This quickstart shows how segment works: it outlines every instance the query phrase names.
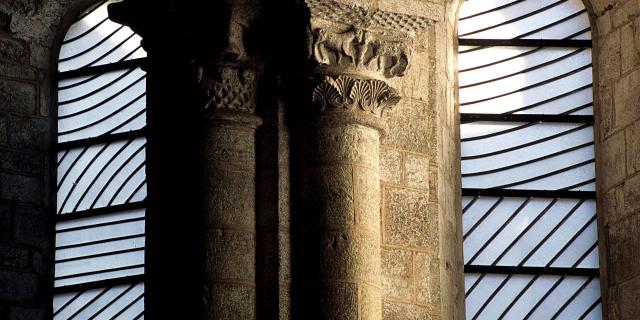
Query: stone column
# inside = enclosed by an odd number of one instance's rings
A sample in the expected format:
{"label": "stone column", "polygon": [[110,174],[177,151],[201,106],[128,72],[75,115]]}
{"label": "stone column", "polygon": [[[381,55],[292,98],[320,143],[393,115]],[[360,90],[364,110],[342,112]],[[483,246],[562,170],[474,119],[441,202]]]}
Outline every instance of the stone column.
{"label": "stone column", "polygon": [[385,123],[380,117],[384,109],[398,102],[396,91],[381,80],[363,79],[343,75],[335,77],[327,76],[316,87],[313,93],[313,103],[317,111],[312,121],[312,127],[305,164],[307,172],[306,208],[310,216],[305,227],[316,232],[318,247],[317,256],[309,261],[317,264],[317,278],[310,281],[311,291],[319,294],[309,299],[317,299],[319,310],[308,309],[309,316],[321,319],[381,319],[380,246],[380,198],[379,143],[380,137],[385,131]]}
{"label": "stone column", "polygon": [[205,319],[256,319],[256,229],[255,192],[256,188],[255,173],[255,131],[262,121],[255,114],[255,70],[223,66],[205,72],[206,76],[202,83],[210,98],[207,104],[207,122],[205,126],[205,145],[204,192],[205,216],[204,221],[205,279],[203,297]]}
{"label": "stone column", "polygon": [[303,308],[298,310],[297,317],[317,319],[382,320],[380,204],[381,200],[379,158],[380,137],[386,132],[386,126],[382,114],[400,101],[399,95],[389,84],[391,78],[404,76],[410,64],[415,31],[430,23],[426,19],[352,6],[329,0],[305,0],[310,13],[310,51],[313,67],[310,72],[315,82],[309,103],[313,106],[304,155],[302,178],[307,189],[303,191],[302,234],[306,247],[300,249],[305,260],[301,264],[305,270],[301,293],[304,297]]}

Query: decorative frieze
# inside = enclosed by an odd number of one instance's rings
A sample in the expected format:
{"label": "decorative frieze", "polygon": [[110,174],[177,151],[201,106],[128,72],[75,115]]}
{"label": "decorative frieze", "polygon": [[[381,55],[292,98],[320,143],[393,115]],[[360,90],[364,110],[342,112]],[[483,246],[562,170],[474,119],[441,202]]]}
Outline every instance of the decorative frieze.
{"label": "decorative frieze", "polygon": [[314,105],[321,111],[358,111],[381,117],[384,111],[391,108],[399,102],[400,98],[397,93],[396,90],[387,85],[384,81],[372,79],[358,79],[348,76],[342,75],[335,77],[327,76],[314,88],[312,99]]}
{"label": "decorative frieze", "polygon": [[319,28],[314,30],[313,47],[313,56],[316,62],[322,65],[328,65],[347,68],[365,70],[379,73],[389,78],[393,77],[404,76],[409,66],[411,58],[411,51],[406,41],[396,41],[384,39],[376,33],[354,27],[345,31],[337,31],[330,28]]}
{"label": "decorative frieze", "polygon": [[405,76],[410,64],[416,33],[434,23],[434,20],[423,17],[374,10],[370,11],[361,7],[353,6],[330,0],[305,0],[311,15],[311,40],[312,47],[311,57],[318,63],[321,72],[335,74],[346,72],[364,75],[377,78],[382,77],[388,78]]}
{"label": "decorative frieze", "polygon": [[424,17],[403,14],[376,10],[370,11],[358,6],[349,5],[339,2],[331,0],[304,0],[310,11],[312,18],[320,19],[340,24],[353,26],[360,29],[373,30],[401,31],[412,34],[424,29],[436,22],[435,20]]}

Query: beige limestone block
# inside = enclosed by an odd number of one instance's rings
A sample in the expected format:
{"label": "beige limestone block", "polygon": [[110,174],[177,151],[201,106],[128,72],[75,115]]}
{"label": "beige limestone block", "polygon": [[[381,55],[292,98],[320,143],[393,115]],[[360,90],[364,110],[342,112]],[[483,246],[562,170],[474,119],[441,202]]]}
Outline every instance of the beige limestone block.
{"label": "beige limestone block", "polygon": [[608,49],[598,51],[597,60],[597,66],[599,74],[599,84],[602,85],[613,83],[620,76],[621,70],[621,62],[620,33],[619,28],[604,36],[600,40],[601,47]]}
{"label": "beige limestone block", "polygon": [[382,313],[382,301],[381,288],[365,284],[360,284],[359,287],[360,291],[359,300],[359,312],[361,320],[379,320]]}
{"label": "beige limestone block", "polygon": [[350,163],[354,162],[375,167],[379,167],[379,132],[372,128],[356,124],[351,124],[332,127],[324,127],[318,130],[314,143],[316,145],[315,150],[318,151],[314,160],[320,163],[324,163],[341,162]]}
{"label": "beige limestone block", "polygon": [[382,285],[385,298],[404,301],[411,302],[413,297],[412,293],[413,289],[413,252],[408,250],[389,248],[383,248],[381,252],[382,270]]}
{"label": "beige limestone block", "polygon": [[384,238],[385,244],[418,248],[431,251],[436,252],[438,248],[438,237],[439,233],[438,220],[438,210],[437,205],[429,203],[427,193],[408,189],[390,187],[386,187],[384,197]]}
{"label": "beige limestone block", "polygon": [[601,161],[602,165],[602,170],[607,173],[602,175],[602,184],[605,190],[604,191],[608,190],[615,185],[623,181],[626,175],[625,165],[626,161],[625,152],[626,148],[624,130],[613,135],[602,143],[602,157]]}
{"label": "beige limestone block", "polygon": [[433,146],[437,146],[436,138],[433,134],[432,127],[436,125],[436,115],[429,111],[429,107],[427,103],[414,100],[404,99],[394,108],[393,112],[386,113],[385,119],[389,126],[389,133],[381,139],[381,144],[387,147],[426,154],[432,154]]}
{"label": "beige limestone block", "polygon": [[308,194],[309,200],[308,204],[313,212],[319,212],[317,224],[321,225],[343,225],[355,223],[355,210],[353,189],[354,189],[352,166],[345,164],[337,164],[314,167],[309,170],[309,178],[313,187],[313,191]]}
{"label": "beige limestone block", "polygon": [[625,181],[623,187],[623,205],[622,209],[624,214],[628,214],[635,213],[640,207],[640,175],[636,175]]}
{"label": "beige limestone block", "polygon": [[616,128],[618,129],[623,128],[632,123],[640,118],[640,96],[637,89],[640,85],[640,69],[635,69],[634,71],[623,77],[620,80],[615,86],[614,93],[615,112]]}
{"label": "beige limestone block", "polygon": [[626,158],[627,174],[632,175],[639,171],[640,171],[640,121],[636,121],[628,127],[627,127],[625,131],[626,145]]}
{"label": "beige limestone block", "polygon": [[435,261],[429,254],[417,252],[415,255],[415,301],[421,305],[439,305],[441,300],[440,283],[440,270],[438,261]]}
{"label": "beige limestone block", "polygon": [[365,281],[379,286],[380,272],[380,239],[379,232],[358,228],[350,228],[341,230],[324,230],[321,245],[320,277],[324,279],[354,282],[357,281]]}
{"label": "beige limestone block", "polygon": [[[419,155],[413,154],[406,154],[405,170],[405,174],[407,186],[414,188],[425,189],[429,189],[429,172],[430,174],[429,160],[427,157]],[[437,190],[433,190],[434,192]]]}
{"label": "beige limestone block", "polygon": [[395,184],[400,184],[402,180],[402,153],[398,151],[388,148],[380,148],[380,173],[382,182],[390,183]]}
{"label": "beige limestone block", "polygon": [[354,198],[356,213],[356,224],[365,225],[372,229],[379,230],[380,226],[380,176],[377,170],[366,167],[362,167],[357,165],[353,166],[354,188]]}
{"label": "beige limestone block", "polygon": [[609,226],[607,234],[608,240],[609,250],[607,272],[609,285],[611,286],[633,278],[640,275],[640,263],[637,263],[640,252],[640,220],[640,214],[636,213],[627,218]]}
{"label": "beige limestone block", "polygon": [[431,310],[426,307],[424,307],[412,304],[403,303],[385,300],[383,300],[383,320],[429,320],[433,319]]}

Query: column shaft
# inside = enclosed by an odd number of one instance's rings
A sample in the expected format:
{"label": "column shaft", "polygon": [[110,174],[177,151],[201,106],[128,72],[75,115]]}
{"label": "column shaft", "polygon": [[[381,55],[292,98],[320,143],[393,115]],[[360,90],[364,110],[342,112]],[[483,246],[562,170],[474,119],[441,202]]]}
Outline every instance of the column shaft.
{"label": "column shaft", "polygon": [[311,214],[306,226],[316,238],[318,267],[308,266],[315,271],[317,279],[310,279],[311,294],[307,299],[317,299],[319,310],[308,309],[310,318],[319,316],[319,319],[381,319],[380,248],[380,188],[379,165],[379,132],[377,128],[354,121],[349,113],[337,112],[333,114],[322,115],[314,132],[306,164],[308,178],[305,206]]}
{"label": "column shaft", "polygon": [[256,269],[255,190],[256,186],[255,175],[255,130],[260,121],[257,117],[247,113],[225,110],[215,110],[206,128],[204,185],[205,197],[205,219],[204,223],[205,255],[205,319],[238,319],[247,320],[256,318]]}

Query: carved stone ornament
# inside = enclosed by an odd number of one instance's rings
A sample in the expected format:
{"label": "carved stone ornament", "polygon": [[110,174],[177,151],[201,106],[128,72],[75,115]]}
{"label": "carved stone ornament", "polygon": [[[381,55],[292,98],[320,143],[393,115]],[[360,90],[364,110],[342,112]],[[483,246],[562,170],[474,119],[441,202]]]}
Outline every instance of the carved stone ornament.
{"label": "carved stone ornament", "polygon": [[329,65],[349,69],[370,71],[379,73],[389,78],[393,77],[404,76],[410,64],[411,58],[411,50],[407,42],[386,40],[379,37],[374,33],[365,30],[354,28],[341,32],[323,28],[314,29],[313,50],[313,58],[322,65]]}
{"label": "carved stone ornament", "polygon": [[312,22],[312,57],[321,67],[326,66],[330,69],[337,69],[346,71],[374,76],[378,74],[388,78],[404,76],[410,65],[414,39],[417,32],[424,29],[433,24],[435,20],[423,17],[374,10],[369,11],[361,7],[349,5],[331,0],[305,0],[311,14]]}
{"label": "carved stone ornament", "polygon": [[391,108],[399,102],[400,98],[397,93],[396,90],[387,85],[384,81],[372,79],[358,79],[342,75],[335,77],[326,76],[322,82],[316,86],[313,92],[312,100],[315,106],[321,111],[358,111],[381,117],[386,108]]}
{"label": "carved stone ornament", "polygon": [[255,113],[256,105],[256,72],[250,69],[246,69],[224,66],[215,68],[216,74],[212,75],[199,75],[201,86],[208,98],[205,108],[212,109],[222,109]]}

